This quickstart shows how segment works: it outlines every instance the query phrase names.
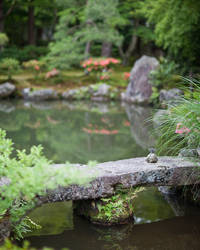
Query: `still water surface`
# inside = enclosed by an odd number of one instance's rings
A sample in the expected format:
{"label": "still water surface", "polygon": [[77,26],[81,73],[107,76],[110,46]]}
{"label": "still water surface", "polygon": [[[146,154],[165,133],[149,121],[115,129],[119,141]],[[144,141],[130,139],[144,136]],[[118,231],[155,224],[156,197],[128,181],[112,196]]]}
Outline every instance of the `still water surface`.
{"label": "still water surface", "polygon": [[[34,103],[20,101],[16,102],[5,102],[0,102],[0,127],[7,130],[7,134],[13,141],[17,149],[25,149],[29,150],[31,146],[41,144],[44,148],[45,155],[56,163],[62,163],[68,161],[74,163],[86,163],[90,160],[95,160],[99,162],[144,156],[148,153],[148,148],[153,146],[155,141],[152,135],[153,125],[146,122],[152,114],[151,108],[125,105],[114,103],[109,104],[78,102],[70,103],[66,102]],[[134,203],[135,211],[135,225],[131,224],[125,226],[106,228],[92,225],[85,220],[74,215],[71,202],[46,204],[32,212],[30,216],[33,220],[42,225],[42,229],[26,236],[33,246],[39,248],[46,246],[56,249],[87,250],[121,249],[126,250],[152,249],[157,250],[200,250],[200,214],[199,210],[164,196],[155,188],[149,188],[139,194]]]}

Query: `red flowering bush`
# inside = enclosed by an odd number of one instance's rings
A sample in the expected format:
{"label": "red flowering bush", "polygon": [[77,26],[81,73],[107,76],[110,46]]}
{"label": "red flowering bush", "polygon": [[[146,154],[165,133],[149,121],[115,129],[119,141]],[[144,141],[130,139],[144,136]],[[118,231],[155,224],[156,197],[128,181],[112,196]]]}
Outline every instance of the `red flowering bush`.
{"label": "red flowering bush", "polygon": [[178,134],[188,134],[191,130],[188,128],[182,125],[182,123],[178,123],[176,127],[175,133]]}
{"label": "red flowering bush", "polygon": [[120,64],[120,60],[113,58],[90,58],[82,62],[81,66],[88,72],[93,72],[100,75],[99,76],[100,80],[106,80],[110,78],[109,74],[110,74],[112,68],[116,65]]}
{"label": "red flowering bush", "polygon": [[124,78],[125,80],[129,80],[130,79],[130,75],[131,75],[129,72],[125,72],[124,74]]}
{"label": "red flowering bush", "polygon": [[44,63],[37,60],[30,60],[28,61],[22,63],[24,64],[22,64],[25,69],[28,69],[33,70],[35,76],[35,80],[37,80],[39,76],[39,75],[41,72],[41,70],[44,65]]}

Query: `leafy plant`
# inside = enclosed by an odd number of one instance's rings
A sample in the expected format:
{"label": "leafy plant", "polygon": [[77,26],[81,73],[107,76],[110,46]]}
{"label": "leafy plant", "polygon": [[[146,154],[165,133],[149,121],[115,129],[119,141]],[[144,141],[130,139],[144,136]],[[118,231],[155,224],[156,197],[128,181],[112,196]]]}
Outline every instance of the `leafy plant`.
{"label": "leafy plant", "polygon": [[170,85],[172,85],[181,79],[179,76],[175,75],[178,69],[178,65],[173,61],[169,61],[168,59],[161,57],[160,60],[160,64],[158,68],[150,73],[150,76],[151,84],[155,87],[159,89],[165,88],[169,86]]}
{"label": "leafy plant", "polygon": [[[12,230],[16,232],[18,237],[22,236],[24,230],[27,230],[27,218],[23,219],[28,211],[34,208],[37,204],[36,195],[45,195],[46,189],[53,189],[59,185],[62,186],[66,186],[74,183],[85,184],[91,177],[81,175],[80,172],[75,170],[67,164],[69,167],[64,166],[58,169],[49,165],[53,162],[47,160],[43,154],[41,146],[36,147],[32,147],[30,152],[28,155],[25,150],[17,151],[17,156],[12,158],[13,150],[13,144],[11,140],[7,139],[5,131],[0,129],[0,171],[1,181],[4,183],[0,187],[0,192],[4,195],[0,197],[0,211],[1,217],[9,216]],[[30,228],[30,220],[29,222],[29,230]]]}
{"label": "leafy plant", "polygon": [[3,59],[0,63],[0,69],[7,74],[8,78],[8,80],[12,80],[12,75],[17,71],[20,69],[19,61],[15,59],[11,58],[7,58]]}
{"label": "leafy plant", "polygon": [[48,48],[43,46],[36,46],[30,45],[22,48],[16,47],[18,46],[13,46],[5,47],[1,53],[0,54],[0,59],[7,58],[12,58],[17,60],[21,63],[25,61],[36,60],[44,56],[48,53]]}
{"label": "leafy plant", "polygon": [[97,204],[98,211],[97,215],[94,216],[94,219],[98,219],[109,222],[116,222],[121,218],[130,216],[130,215],[133,211],[133,199],[137,196],[138,192],[142,192],[143,188],[130,189],[131,190],[122,189],[118,187],[116,191],[116,194],[111,197],[107,198],[101,198],[99,202]]}
{"label": "leafy plant", "polygon": [[0,33],[0,47],[1,47],[5,46],[8,42],[9,40],[6,34],[4,33]]}
{"label": "leafy plant", "polygon": [[164,49],[168,49],[168,51],[173,57],[181,63],[190,62],[190,63],[196,61],[197,64],[199,61],[199,37],[194,35],[199,33],[199,28],[200,18],[199,14],[200,6],[200,2],[195,0],[186,0],[182,2],[178,1],[170,0],[145,0],[143,1],[138,1],[137,6],[137,12],[147,18],[148,23],[154,25],[154,37],[156,42],[158,46],[162,46]]}

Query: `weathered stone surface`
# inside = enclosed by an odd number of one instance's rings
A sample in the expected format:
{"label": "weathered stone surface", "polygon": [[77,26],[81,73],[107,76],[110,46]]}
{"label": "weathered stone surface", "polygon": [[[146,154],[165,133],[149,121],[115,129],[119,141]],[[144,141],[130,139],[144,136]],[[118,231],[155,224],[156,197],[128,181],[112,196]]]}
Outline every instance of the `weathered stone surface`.
{"label": "weathered stone surface", "polygon": [[179,155],[181,157],[197,157],[198,155],[197,149],[194,149],[184,148],[180,150]]}
{"label": "weathered stone surface", "polygon": [[30,88],[26,88],[22,90],[22,95],[25,100],[35,101],[39,101],[54,100],[58,99],[58,94],[55,90],[51,89],[32,90]]}
{"label": "weathered stone surface", "polygon": [[14,93],[16,89],[15,85],[12,84],[8,82],[7,82],[3,84],[0,84],[0,98],[4,98],[8,97]]}
{"label": "weathered stone surface", "polygon": [[169,104],[176,104],[180,99],[183,96],[184,92],[182,90],[175,88],[168,90],[161,90],[160,93],[159,99],[160,103],[164,105]]}
{"label": "weathered stone surface", "polygon": [[75,99],[75,95],[78,93],[78,89],[73,89],[63,92],[62,97],[63,99],[70,100]]}
{"label": "weathered stone surface", "polygon": [[[159,157],[158,162],[154,164],[150,164],[146,162],[145,158],[137,158],[112,162],[101,163],[92,168],[87,166],[76,165],[73,167],[79,170],[81,175],[89,175],[93,180],[86,186],[72,185],[68,187],[60,187],[53,191],[49,191],[47,197],[43,198],[42,202],[51,201],[73,200],[94,199],[106,197],[113,195],[115,191],[115,187],[120,184],[125,188],[143,185],[170,186],[176,186],[189,185],[197,183],[200,183],[200,163],[192,160],[190,162],[187,158],[173,157]],[[63,168],[63,165],[55,165],[49,167]]]}
{"label": "weathered stone surface", "polygon": [[92,95],[95,97],[104,96],[104,97],[109,95],[109,91],[111,87],[108,85],[104,83],[100,85],[99,85],[97,90],[92,89],[94,90],[93,91]]}
{"label": "weathered stone surface", "polygon": [[66,100],[76,100],[76,99],[80,100],[85,99],[90,99],[97,102],[107,101],[107,100],[112,98],[112,94],[113,94],[115,98],[115,100],[118,95],[118,91],[117,88],[110,88],[112,87],[104,83],[103,84],[89,85],[91,86],[83,87],[79,88],[70,90],[67,91],[62,94],[62,98]]}
{"label": "weathered stone surface", "polygon": [[0,246],[4,241],[4,240],[10,236],[11,230],[11,223],[8,216],[5,217],[0,220]]}
{"label": "weathered stone surface", "polygon": [[125,93],[122,93],[121,99],[124,101],[135,103],[143,104],[147,104],[150,102],[150,98],[152,93],[152,85],[150,84],[149,77],[150,72],[156,69],[159,65],[159,63],[157,59],[153,57],[146,56],[142,56],[139,60],[137,60],[131,72],[130,81],[130,82]]}

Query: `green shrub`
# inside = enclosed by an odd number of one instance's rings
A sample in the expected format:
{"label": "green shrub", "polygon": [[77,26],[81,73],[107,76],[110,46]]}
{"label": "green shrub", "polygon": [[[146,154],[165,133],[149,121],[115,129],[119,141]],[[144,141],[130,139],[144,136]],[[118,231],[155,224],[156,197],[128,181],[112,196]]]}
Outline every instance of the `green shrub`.
{"label": "green shrub", "polygon": [[6,48],[0,53],[0,60],[2,60],[4,58],[12,58],[16,59],[21,63],[25,61],[28,61],[33,59],[37,59],[37,60],[41,57],[45,56],[48,52],[48,48],[47,47],[28,45],[30,46],[26,46],[23,48],[19,48],[15,46]]}
{"label": "green shrub", "polygon": [[6,45],[7,44],[9,40],[6,34],[4,33],[0,33],[0,46],[2,47]]}
{"label": "green shrub", "polygon": [[17,71],[20,69],[19,61],[15,59],[11,58],[7,58],[3,59],[0,63],[0,70],[3,71],[6,75],[7,73],[8,79],[9,80],[11,80],[12,79],[12,75]]}
{"label": "green shrub", "polygon": [[159,89],[168,87],[180,81],[181,77],[177,75],[178,67],[178,65],[173,61],[169,61],[168,59],[161,57],[160,60],[160,65],[156,70],[152,71],[150,75],[151,83],[153,86]]}
{"label": "green shrub", "polygon": [[35,147],[37,146],[32,147],[29,154],[24,150],[17,152],[17,156],[12,158],[13,152],[13,144],[11,140],[7,139],[5,131],[0,129],[0,176],[9,180],[9,184],[0,185],[0,193],[4,195],[0,197],[0,214],[2,219],[5,216],[9,216],[11,224],[11,228],[17,235],[17,237],[23,236],[23,232],[30,228],[30,222],[27,229],[27,218],[23,219],[27,212],[32,209],[37,205],[36,195],[45,195],[46,189],[53,189],[58,186],[65,186],[76,183],[81,185],[91,180],[91,178],[83,174],[68,165],[68,167],[64,166],[61,168],[50,167],[51,161],[48,161],[43,154],[41,146]]}

